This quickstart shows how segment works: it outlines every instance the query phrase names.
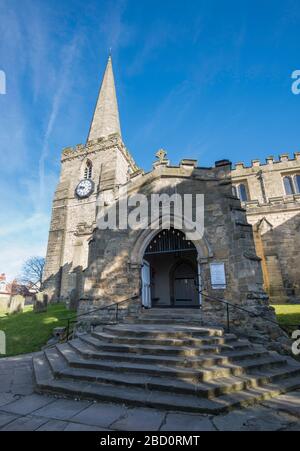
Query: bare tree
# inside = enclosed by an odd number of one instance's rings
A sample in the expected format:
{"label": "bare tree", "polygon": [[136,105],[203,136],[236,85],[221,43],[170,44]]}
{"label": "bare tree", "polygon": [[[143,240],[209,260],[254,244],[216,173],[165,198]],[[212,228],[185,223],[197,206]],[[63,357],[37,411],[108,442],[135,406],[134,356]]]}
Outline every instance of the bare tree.
{"label": "bare tree", "polygon": [[19,280],[29,288],[39,291],[41,290],[43,273],[45,262],[45,258],[37,256],[29,258],[24,264],[22,269],[22,273]]}

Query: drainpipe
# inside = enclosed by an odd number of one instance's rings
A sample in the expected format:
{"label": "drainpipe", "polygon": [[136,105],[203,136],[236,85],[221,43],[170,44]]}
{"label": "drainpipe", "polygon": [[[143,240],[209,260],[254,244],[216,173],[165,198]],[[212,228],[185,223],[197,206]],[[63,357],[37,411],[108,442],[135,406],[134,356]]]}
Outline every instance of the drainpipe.
{"label": "drainpipe", "polygon": [[267,198],[266,194],[264,181],[263,176],[262,170],[260,170],[256,175],[260,183],[261,190],[262,192],[263,202],[266,203],[267,203]]}

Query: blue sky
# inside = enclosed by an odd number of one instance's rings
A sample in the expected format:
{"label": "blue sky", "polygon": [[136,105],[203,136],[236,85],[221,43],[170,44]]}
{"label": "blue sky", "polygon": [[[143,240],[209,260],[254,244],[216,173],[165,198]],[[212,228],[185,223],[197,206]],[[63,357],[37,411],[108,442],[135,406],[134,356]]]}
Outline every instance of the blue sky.
{"label": "blue sky", "polygon": [[196,158],[201,166],[209,166],[219,159],[228,158],[235,162],[267,157],[281,153],[299,151],[300,97],[291,93],[291,73],[300,68],[300,0],[238,0],[18,0],[0,0],[0,70],[5,71],[7,79],[7,95],[0,95],[0,187],[1,191],[0,226],[0,272],[6,272],[10,278],[18,274],[23,261],[31,255],[45,254],[53,193],[59,175],[61,148],[85,142],[98,90],[110,47],[112,51],[124,141],[139,165],[149,170],[159,147],[165,148],[172,163],[176,164],[184,157]]}

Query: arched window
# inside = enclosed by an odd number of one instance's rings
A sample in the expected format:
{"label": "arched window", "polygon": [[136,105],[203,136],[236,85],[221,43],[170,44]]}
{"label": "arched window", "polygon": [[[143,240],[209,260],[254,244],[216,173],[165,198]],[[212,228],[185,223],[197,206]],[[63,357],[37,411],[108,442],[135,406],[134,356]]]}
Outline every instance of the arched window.
{"label": "arched window", "polygon": [[294,194],[294,190],[292,178],[289,176],[285,176],[283,179],[285,190],[286,195],[290,195]]}
{"label": "arched window", "polygon": [[248,199],[247,190],[245,184],[241,183],[238,187],[238,196],[242,202],[246,202]]}
{"label": "arched window", "polygon": [[300,176],[298,173],[296,176],[295,174],[294,181],[295,189],[296,193],[300,193]]}
{"label": "arched window", "polygon": [[233,196],[238,197],[237,188],[237,187],[233,185],[232,188],[232,192]]}
{"label": "arched window", "polygon": [[92,163],[88,160],[85,167],[84,174],[84,178],[87,179],[91,179],[92,177]]}

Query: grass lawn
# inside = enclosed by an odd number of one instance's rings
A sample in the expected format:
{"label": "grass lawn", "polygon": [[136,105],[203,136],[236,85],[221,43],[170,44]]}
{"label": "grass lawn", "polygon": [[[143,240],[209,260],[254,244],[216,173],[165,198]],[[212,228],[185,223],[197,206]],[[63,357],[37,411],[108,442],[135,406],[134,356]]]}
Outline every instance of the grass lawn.
{"label": "grass lawn", "polygon": [[285,325],[291,324],[300,325],[300,305],[288,304],[278,304],[273,306],[275,309],[278,321],[282,326],[287,326]]}
{"label": "grass lawn", "polygon": [[76,313],[66,309],[64,303],[57,304],[49,305],[47,313],[34,313],[32,306],[25,307],[24,312],[9,316],[0,312],[0,329],[6,333],[7,348],[7,352],[6,356],[10,356],[38,351],[44,346],[52,335],[53,327],[66,326],[66,322],[62,320]]}

